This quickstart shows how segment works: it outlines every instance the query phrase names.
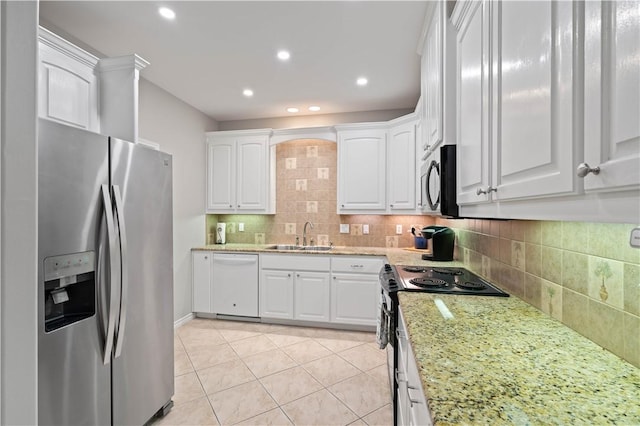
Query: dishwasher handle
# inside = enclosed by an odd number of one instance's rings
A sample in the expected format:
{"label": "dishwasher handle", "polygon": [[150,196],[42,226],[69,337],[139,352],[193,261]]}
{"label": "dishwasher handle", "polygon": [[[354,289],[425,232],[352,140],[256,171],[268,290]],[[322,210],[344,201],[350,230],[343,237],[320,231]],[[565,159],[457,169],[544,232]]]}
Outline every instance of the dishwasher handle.
{"label": "dishwasher handle", "polygon": [[214,263],[218,263],[228,265],[248,265],[257,264],[258,260],[257,256],[255,255],[248,256],[244,255],[215,255],[214,253],[213,258]]}

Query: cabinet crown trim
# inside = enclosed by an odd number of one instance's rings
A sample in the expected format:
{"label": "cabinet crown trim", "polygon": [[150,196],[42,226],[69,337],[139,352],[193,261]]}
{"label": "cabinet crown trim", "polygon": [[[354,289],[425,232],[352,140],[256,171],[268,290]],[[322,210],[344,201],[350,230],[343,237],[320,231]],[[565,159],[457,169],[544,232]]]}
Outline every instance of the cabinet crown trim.
{"label": "cabinet crown trim", "polygon": [[441,0],[431,1],[427,2],[425,14],[420,34],[419,40],[417,45],[416,50],[419,56],[422,56],[425,42],[426,44],[427,34],[430,26],[431,20],[433,15],[437,9],[437,2]]}
{"label": "cabinet crown trim", "polygon": [[40,42],[54,49],[76,61],[90,68],[95,68],[99,61],[99,58],[82,49],[43,27],[39,25],[39,33],[38,38]]}
{"label": "cabinet crown trim", "polygon": [[217,131],[206,132],[205,134],[208,140],[211,139],[230,137],[243,136],[270,136],[274,130],[270,128],[266,128],[264,129],[257,129],[239,130]]}
{"label": "cabinet crown trim", "polygon": [[116,57],[106,58],[100,59],[99,64],[99,68],[101,72],[112,71],[124,69],[134,68],[138,71],[143,69],[150,64],[150,63],[143,58],[136,54],[132,54]]}
{"label": "cabinet crown trim", "polygon": [[377,129],[384,130],[388,128],[390,122],[387,121],[383,122],[368,122],[347,124],[334,125],[336,131],[354,130],[358,130],[367,129],[365,130]]}
{"label": "cabinet crown trim", "polygon": [[337,142],[336,129],[331,126],[325,126],[321,127],[314,127],[294,128],[273,130],[270,144],[273,145],[292,140],[299,139],[319,139]]}

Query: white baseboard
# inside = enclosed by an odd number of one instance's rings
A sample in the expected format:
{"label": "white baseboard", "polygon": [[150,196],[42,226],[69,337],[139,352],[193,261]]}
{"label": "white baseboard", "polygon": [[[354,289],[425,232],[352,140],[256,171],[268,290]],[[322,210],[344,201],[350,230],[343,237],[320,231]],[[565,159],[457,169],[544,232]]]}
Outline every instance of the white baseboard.
{"label": "white baseboard", "polygon": [[190,313],[175,321],[174,322],[174,329],[176,329],[182,326],[190,321],[195,318],[195,314],[191,313]]}

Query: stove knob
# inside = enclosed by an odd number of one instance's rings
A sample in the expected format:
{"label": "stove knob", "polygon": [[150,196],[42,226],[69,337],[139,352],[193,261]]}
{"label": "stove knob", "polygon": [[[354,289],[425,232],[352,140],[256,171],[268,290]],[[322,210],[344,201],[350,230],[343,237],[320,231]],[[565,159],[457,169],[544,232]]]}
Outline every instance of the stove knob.
{"label": "stove knob", "polygon": [[384,266],[384,270],[387,272],[391,272],[392,270],[392,268],[390,264],[385,264]]}
{"label": "stove knob", "polygon": [[388,280],[388,284],[390,288],[394,288],[398,286],[398,285],[395,279],[391,278]]}

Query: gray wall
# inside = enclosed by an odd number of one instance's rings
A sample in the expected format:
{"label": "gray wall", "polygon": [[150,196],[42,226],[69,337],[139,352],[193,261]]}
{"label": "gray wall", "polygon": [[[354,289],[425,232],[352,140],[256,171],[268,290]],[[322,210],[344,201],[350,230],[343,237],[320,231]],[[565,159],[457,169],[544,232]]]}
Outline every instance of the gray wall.
{"label": "gray wall", "polygon": [[139,92],[139,137],[159,144],[161,150],[173,155],[173,219],[174,281],[174,321],[192,313],[191,298],[191,270],[190,249],[195,246],[202,246],[205,242],[205,181],[206,177],[205,132],[217,130],[217,122],[147,80],[140,79]]}
{"label": "gray wall", "polygon": [[331,126],[337,124],[386,121],[411,113],[415,109],[406,109],[384,110],[329,114],[318,114],[302,116],[293,116],[269,118],[219,122],[219,130],[238,130],[268,128],[278,129]]}
{"label": "gray wall", "polygon": [[37,36],[38,2],[1,2],[0,4],[1,15],[0,32],[1,115],[0,158],[0,199],[1,203],[0,222],[0,319],[0,425],[37,424],[37,177],[36,108]]}

